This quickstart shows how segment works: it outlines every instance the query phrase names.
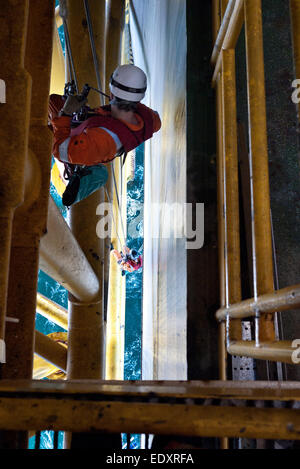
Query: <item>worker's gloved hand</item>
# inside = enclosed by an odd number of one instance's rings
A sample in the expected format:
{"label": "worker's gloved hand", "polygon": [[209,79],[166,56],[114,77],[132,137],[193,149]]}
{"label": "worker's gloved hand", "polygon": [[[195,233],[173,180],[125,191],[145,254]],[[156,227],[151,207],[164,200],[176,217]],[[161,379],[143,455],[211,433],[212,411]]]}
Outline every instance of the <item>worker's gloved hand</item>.
{"label": "worker's gloved hand", "polygon": [[87,98],[86,98],[81,95],[69,95],[61,111],[62,114],[69,115],[71,116],[73,113],[77,112],[86,104],[87,100]]}

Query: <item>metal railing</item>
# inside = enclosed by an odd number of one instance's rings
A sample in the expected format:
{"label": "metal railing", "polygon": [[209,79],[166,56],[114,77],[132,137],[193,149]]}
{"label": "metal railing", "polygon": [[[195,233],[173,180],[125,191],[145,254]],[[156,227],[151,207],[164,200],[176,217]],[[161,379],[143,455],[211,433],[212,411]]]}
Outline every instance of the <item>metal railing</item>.
{"label": "metal railing", "polygon": [[[300,284],[274,291],[271,213],[270,205],[265,88],[262,17],[261,0],[213,0],[213,30],[215,43],[210,62],[214,68],[212,83],[216,93],[218,200],[220,289],[221,306],[215,316],[220,322],[220,358],[221,380],[226,378],[226,354],[251,357],[266,360],[295,364],[295,349],[292,341],[279,340],[276,335],[274,316],[276,312],[300,307]],[[241,277],[239,201],[238,142],[235,57],[235,48],[244,23],[245,35],[248,102],[249,167],[251,235],[253,290],[253,298],[241,302]],[[300,20],[299,2],[291,1],[295,59],[296,71],[299,58],[299,43],[297,33]],[[254,317],[254,341],[242,340],[241,319]]]}

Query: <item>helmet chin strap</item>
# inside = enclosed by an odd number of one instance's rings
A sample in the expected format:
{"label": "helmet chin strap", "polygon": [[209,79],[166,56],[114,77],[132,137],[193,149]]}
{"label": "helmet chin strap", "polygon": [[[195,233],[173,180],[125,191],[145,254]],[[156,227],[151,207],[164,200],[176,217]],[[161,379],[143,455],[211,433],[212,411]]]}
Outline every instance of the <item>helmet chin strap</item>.
{"label": "helmet chin strap", "polygon": [[117,103],[115,96],[114,96],[109,100],[109,104],[112,105],[116,105]]}

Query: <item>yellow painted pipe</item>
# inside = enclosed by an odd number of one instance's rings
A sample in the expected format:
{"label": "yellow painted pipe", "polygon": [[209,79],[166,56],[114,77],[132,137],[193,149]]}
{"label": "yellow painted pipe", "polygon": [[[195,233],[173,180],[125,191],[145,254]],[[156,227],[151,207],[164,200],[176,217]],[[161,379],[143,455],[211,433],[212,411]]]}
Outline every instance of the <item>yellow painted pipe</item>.
{"label": "yellow painted pipe", "polygon": [[226,10],[227,7],[230,0],[220,0],[221,14],[221,19],[223,20]]}
{"label": "yellow painted pipe", "polygon": [[[225,251],[224,238],[224,232],[225,228],[224,223],[224,179],[223,144],[223,111],[222,88],[221,89],[222,81],[221,77],[216,84],[216,103],[217,147],[217,186],[218,208],[218,249],[219,271],[220,299],[220,304],[224,307],[226,303],[225,290],[225,262],[224,255]],[[218,352],[219,350],[219,378],[225,380],[227,375],[227,361],[226,359],[227,355],[226,348],[226,332],[224,323],[220,323],[218,332],[219,340]]]}
{"label": "yellow painted pipe", "polygon": [[58,194],[62,197],[67,185],[67,181],[63,180],[61,174],[59,167],[60,163],[56,161],[55,162],[52,167],[51,172],[51,181],[53,185],[54,185]]}
{"label": "yellow painted pipe", "polygon": [[[55,365],[51,363],[44,358],[40,356],[35,353],[34,358],[33,379],[42,379],[46,377],[52,380],[63,379],[66,377],[66,373],[60,369]],[[52,342],[57,342],[58,344],[62,344],[62,346],[67,347],[67,332],[54,332],[47,335],[47,338],[51,338]],[[46,352],[47,350],[47,344],[46,346]]]}
{"label": "yellow painted pipe", "polygon": [[274,313],[278,311],[285,311],[300,307],[300,285],[296,285],[277,290],[271,293],[259,296],[256,300],[253,298],[237,303],[231,305],[227,308],[220,308],[216,313],[216,318],[219,320],[224,320],[228,314],[232,318],[242,318],[253,317],[257,312]]}
{"label": "yellow painted pipe", "polygon": [[[71,230],[94,271],[99,283],[99,289],[93,300],[88,300],[85,304],[75,299],[73,294],[69,294],[69,329],[67,375],[68,379],[99,379],[104,377],[104,367],[105,329],[103,305],[103,278],[104,240],[99,238],[96,232],[98,218],[96,213],[98,205],[104,201],[104,190],[100,189],[86,199],[71,207],[69,214],[69,221]],[[67,0],[68,16],[67,20],[73,57],[78,82],[80,89],[86,83],[97,88],[97,83],[84,7],[82,0]],[[97,0],[89,0],[89,6],[92,22],[97,57],[99,64],[99,71],[102,84],[104,83],[105,65],[105,3]],[[89,105],[94,107],[99,105],[99,94],[90,91],[89,98]]]}
{"label": "yellow painted pipe", "polygon": [[[217,166],[218,178],[217,182],[218,200],[218,235],[219,257],[220,295],[220,301],[222,305],[226,305],[226,285],[228,280],[226,275],[225,258],[227,263],[228,243],[225,247],[225,221],[224,217],[225,211],[224,201],[226,188],[225,184],[226,163],[226,154],[229,158],[228,151],[228,139],[232,138],[232,131],[227,135],[225,133],[231,130],[225,127],[231,122],[231,116],[229,119],[230,107],[235,111],[235,93],[234,60],[223,63],[223,71],[221,71],[220,78],[216,84],[217,148]],[[224,322],[219,325],[218,332],[218,349],[219,377],[224,381],[227,377],[227,361],[226,338],[226,326]],[[240,324],[232,323],[230,334],[239,336],[240,332]],[[229,445],[228,438],[224,437],[220,439],[220,445],[221,449],[228,449]],[[234,114],[232,117],[232,127],[234,132]],[[229,109],[227,108],[225,113],[225,103],[229,104]],[[222,33],[221,40],[219,35],[220,42],[224,36]],[[234,225],[232,232],[237,228]],[[224,97],[225,87],[227,91]],[[236,157],[234,146],[234,158]],[[233,90],[229,89],[232,84]],[[234,134],[232,143],[234,144]],[[223,133],[223,125],[224,127],[224,136]],[[225,35],[225,27],[223,31]],[[230,75],[224,75],[225,73]]]}
{"label": "yellow painted pipe", "polygon": [[295,360],[297,352],[297,350],[292,347],[292,341],[285,341],[274,341],[260,342],[259,346],[256,345],[255,341],[234,341],[230,343],[227,349],[229,354],[239,356],[250,357],[256,359],[267,360],[277,362],[282,362],[290,364],[298,364]]}
{"label": "yellow painted pipe", "polygon": [[[106,4],[107,8],[106,14],[107,18],[105,33],[106,34],[105,81],[106,92],[109,94],[109,79],[115,68],[121,63],[125,63],[121,45],[122,33],[124,25],[124,18],[125,0],[108,0]],[[107,313],[111,301],[115,304],[115,300],[111,296],[111,292],[118,288],[119,278],[119,271],[113,267],[114,259],[111,259],[109,248],[104,251],[104,282],[108,298],[107,301]],[[115,219],[118,217],[116,209],[117,202],[114,195],[113,172],[112,174],[113,165],[108,165],[109,175],[106,186],[110,199],[114,203],[115,209]],[[115,243],[116,234],[111,233],[110,238],[106,238],[105,243],[108,246],[112,240]],[[112,364],[106,360],[106,366],[111,369]],[[115,308],[111,307],[112,314],[117,314]],[[113,341],[108,334],[106,340]],[[121,231],[120,223],[117,230]],[[120,291],[121,298],[124,294]],[[121,192],[119,186],[117,191]],[[130,158],[128,154],[127,160]],[[112,353],[111,357],[115,356]]]}
{"label": "yellow painted pipe", "polygon": [[[293,46],[294,60],[295,78],[298,79],[300,78],[300,4],[298,0],[290,0],[290,15],[292,31],[292,40]],[[300,105],[298,102],[297,104],[298,120],[300,120]]]}
{"label": "yellow painted pipe", "polygon": [[[47,235],[43,238],[41,245],[41,255],[40,268],[60,283],[77,298],[83,301],[89,301],[94,298],[99,294],[100,288],[99,282],[77,242],[51,200],[49,202],[48,231]],[[53,51],[51,77],[51,93],[62,93],[65,81],[65,64],[57,28],[55,27],[53,43]],[[57,165],[54,165],[52,177],[53,175],[55,182],[59,181]],[[56,7],[56,13],[57,27],[61,26],[61,19],[59,15],[59,9]],[[56,183],[55,184],[60,193],[66,188],[62,184],[58,188]],[[56,242],[59,238],[60,243]],[[72,259],[72,265],[69,264]]]}
{"label": "yellow painted pipe", "polygon": [[[116,67],[121,63],[125,63],[123,57],[121,61],[121,42],[124,18],[125,0],[108,0],[106,3],[106,16],[105,41],[106,45],[105,68],[105,90],[109,95],[109,83],[110,77]],[[104,280],[106,292],[108,292],[109,279],[110,273],[110,251],[105,249],[104,258]],[[110,200],[113,201],[113,180],[112,167],[110,164],[108,167],[109,174],[106,186]],[[109,245],[111,241],[111,237],[106,239],[105,243]]]}
{"label": "yellow painted pipe", "polygon": [[62,19],[60,15],[60,9],[58,5],[55,9],[55,19],[57,28],[58,28],[63,25]]}
{"label": "yellow painted pipe", "polygon": [[235,0],[229,0],[229,1],[226,8],[223,19],[216,38],[211,58],[211,63],[212,65],[216,63],[217,58],[221,50],[223,43],[224,37],[226,33],[231,16],[235,5]]}
{"label": "yellow painted pipe", "polygon": [[[236,1],[226,32],[221,49],[222,50],[235,49],[237,41],[239,37],[242,27],[244,20],[244,0],[236,0]],[[216,63],[215,68],[213,75],[212,82],[212,87],[214,87],[216,82],[217,77],[220,72],[222,64],[222,55],[220,50]]]}
{"label": "yellow painted pipe", "polygon": [[67,347],[36,330],[35,333],[35,353],[43,358],[61,370],[66,372],[67,364]]}
{"label": "yellow painted pipe", "polygon": [[20,0],[5,5],[5,18],[3,25],[0,29],[0,43],[6,45],[2,49],[0,56],[0,62],[1,78],[6,82],[6,103],[0,105],[0,121],[2,126],[0,148],[2,157],[1,162],[0,183],[1,187],[0,208],[0,262],[1,266],[0,279],[0,350],[3,354],[0,358],[0,362],[5,361],[5,350],[4,346],[5,324],[10,255],[13,215],[15,207],[22,203],[24,194],[24,173],[27,156],[28,138],[30,114],[31,86],[31,78],[28,72],[24,67],[25,50],[28,14],[28,0]]}
{"label": "yellow painted pipe", "polygon": [[109,289],[109,295],[107,329],[106,364],[106,379],[117,379],[122,380],[124,377],[124,334],[125,312],[124,292],[125,290],[125,278],[121,276],[120,269],[114,258],[112,258],[110,266]]}
{"label": "yellow painted pipe", "polygon": [[[107,321],[106,366],[106,379],[123,379],[124,373],[124,335],[125,313],[125,289],[126,285],[125,278],[121,276],[120,268],[113,257],[107,251],[107,257],[106,264],[109,265],[108,290]],[[114,69],[121,63],[126,62],[122,49],[122,33],[124,25],[125,0],[109,0],[107,4],[106,51],[106,90],[108,91],[109,79]],[[116,249],[122,249],[119,243],[118,237],[123,238],[122,228],[116,195],[112,189],[112,178],[107,186],[114,195],[111,199],[113,203],[113,212],[117,227],[112,224],[111,241]],[[120,166],[120,159],[114,161],[113,166],[119,194],[126,194],[126,177],[123,172],[123,187],[121,187]],[[122,209],[123,225],[126,230],[126,206],[120,198]]]}
{"label": "yellow painted pipe", "polygon": [[[253,243],[253,258],[254,296],[274,292],[273,264],[270,214],[270,198],[266,116],[265,89],[262,19],[261,0],[245,0],[245,24],[247,71],[249,130],[249,158],[253,179],[253,205],[254,231],[252,235]],[[273,315],[265,314],[260,317],[260,326],[259,341],[275,340],[275,333]]]}
{"label": "yellow painted pipe", "polygon": [[65,81],[65,64],[63,52],[61,43],[57,27],[54,27],[53,36],[53,40],[52,63],[51,75],[50,88],[50,94],[63,94]]}
{"label": "yellow painted pipe", "polygon": [[[237,143],[236,91],[235,74],[235,51],[232,49],[222,51],[222,61],[223,65],[222,80],[223,116],[223,155],[224,183],[224,203],[225,255],[225,289],[226,305],[241,301],[241,280],[240,257],[239,207],[238,166]],[[233,340],[237,340],[241,339],[241,324],[239,320],[230,322],[229,331],[229,338]]]}
{"label": "yellow painted pipe", "polygon": [[[77,75],[80,90],[85,83],[97,88],[97,83],[92,54],[88,29],[83,1],[79,0],[67,0],[67,22],[69,31],[71,47],[75,70]],[[105,25],[106,19],[105,8],[106,10],[105,2],[99,2],[99,0],[89,0],[89,7],[92,23],[94,37],[101,81],[103,87],[105,72]],[[91,107],[99,105],[99,94],[91,91],[88,100]]]}
{"label": "yellow painted pipe", "polygon": [[224,37],[222,48],[225,49],[235,48],[238,39],[244,22],[244,18],[243,14],[244,10],[244,0],[236,0],[231,16],[226,33]]}
{"label": "yellow painted pipe", "polygon": [[[9,273],[7,295],[7,307],[11,317],[19,319],[18,323],[8,323],[5,332],[5,341],[7,350],[6,361],[1,370],[1,378],[31,378],[33,367],[35,310],[38,271],[39,241],[46,228],[50,178],[51,152],[51,138],[47,124],[54,8],[54,0],[37,4],[25,1],[8,2],[5,6],[5,27],[0,29],[8,36],[0,43],[6,43],[5,52],[0,55],[6,59],[6,64],[0,63],[1,73],[4,68],[14,75],[8,79],[7,107],[5,109],[5,130],[0,141],[6,146],[6,137],[12,140],[3,153],[1,174],[5,177],[0,181],[3,196],[6,200],[7,207],[11,207],[11,198],[8,193],[15,192],[14,198],[19,197],[20,206],[15,210],[11,235],[11,243]],[[28,448],[28,434],[4,433],[3,444],[8,447],[15,447]],[[30,190],[25,193],[25,200],[22,204],[26,177],[39,176],[32,182]],[[32,78],[32,88],[31,101],[26,103],[31,84],[23,66]],[[11,158],[15,161],[10,167],[11,176],[6,172]]]}
{"label": "yellow painted pipe", "polygon": [[39,314],[53,322],[66,330],[68,329],[68,311],[64,308],[42,295],[43,294],[37,293],[37,304],[36,309]]}
{"label": "yellow painted pipe", "polygon": [[[11,316],[20,320],[18,324],[8,323],[6,327],[5,339],[7,348],[7,360],[2,372],[2,377],[13,377],[18,378],[32,376],[35,309],[38,271],[39,241],[45,230],[46,226],[50,179],[51,151],[51,137],[47,124],[49,86],[50,80],[51,54],[51,45],[53,29],[54,1],[50,0],[39,5],[23,2],[14,13],[13,24],[21,14],[26,15],[27,26],[26,43],[19,44],[20,49],[13,53],[20,58],[25,49],[24,65],[32,78],[31,112],[29,117],[19,101],[20,91],[17,86],[14,90],[14,81],[10,82],[14,103],[19,105],[14,111],[14,118],[18,120],[18,115],[23,121],[23,126],[29,123],[29,130],[28,139],[23,137],[23,142],[30,147],[26,154],[23,178],[24,202],[17,207],[14,214],[11,245],[9,281],[7,304]],[[12,185],[8,176],[6,182],[9,186],[9,191],[15,190],[17,194],[19,190],[17,181]],[[13,158],[18,163],[17,132],[13,139],[15,145]],[[14,28],[8,28],[15,44],[18,44],[18,32],[14,32]],[[12,57],[8,56],[9,63],[5,66],[10,69]],[[6,125],[10,126],[9,119],[9,109],[6,119]],[[22,81],[22,77],[15,71],[16,78]],[[16,7],[21,2],[13,2]],[[11,173],[15,172],[12,166]],[[38,42],[40,47],[35,47]],[[10,3],[8,10],[12,8]],[[19,174],[20,168],[15,175]],[[24,4],[26,9],[24,13]]]}
{"label": "yellow painted pipe", "polygon": [[59,371],[58,367],[50,363],[43,358],[36,354],[34,354],[33,376],[33,379],[41,379],[46,378],[55,373]]}
{"label": "yellow painted pipe", "polygon": [[106,64],[105,83],[107,92],[109,93],[109,80],[111,75],[116,67],[120,64],[121,56],[121,41],[122,33],[124,25],[125,5],[125,0],[107,0],[107,15],[106,38]]}
{"label": "yellow painted pipe", "polygon": [[[124,348],[125,308],[126,286],[125,278],[121,274],[120,268],[112,254],[111,254],[109,278],[108,306],[107,317],[107,334],[106,357],[106,379],[123,379],[124,373]],[[112,243],[118,249],[123,249],[119,244],[116,228],[122,241],[122,228],[120,214],[118,210],[117,200],[114,196],[113,205],[114,217],[117,227],[112,226]],[[115,162],[115,175],[118,186],[120,189],[120,160]],[[124,221],[126,219],[126,204],[123,203],[121,213]],[[126,178],[123,178],[123,191],[126,191]],[[123,222],[124,229],[126,229],[126,224]],[[125,197],[122,202],[126,202]]]}
{"label": "yellow painted pipe", "polygon": [[213,41],[215,42],[217,37],[220,26],[220,1],[218,0],[213,0],[212,3],[212,25],[213,37]]}

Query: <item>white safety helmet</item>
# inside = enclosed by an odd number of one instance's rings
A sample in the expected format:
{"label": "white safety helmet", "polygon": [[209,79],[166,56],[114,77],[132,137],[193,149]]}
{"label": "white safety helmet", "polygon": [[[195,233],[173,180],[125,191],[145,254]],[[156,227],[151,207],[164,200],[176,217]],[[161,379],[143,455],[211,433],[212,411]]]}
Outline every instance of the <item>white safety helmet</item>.
{"label": "white safety helmet", "polygon": [[145,93],[147,86],[147,78],[144,72],[138,67],[131,64],[127,64],[125,65],[121,65],[116,68],[111,77],[109,86],[112,94],[116,97],[122,100],[133,102],[138,102],[142,100],[145,95]]}

